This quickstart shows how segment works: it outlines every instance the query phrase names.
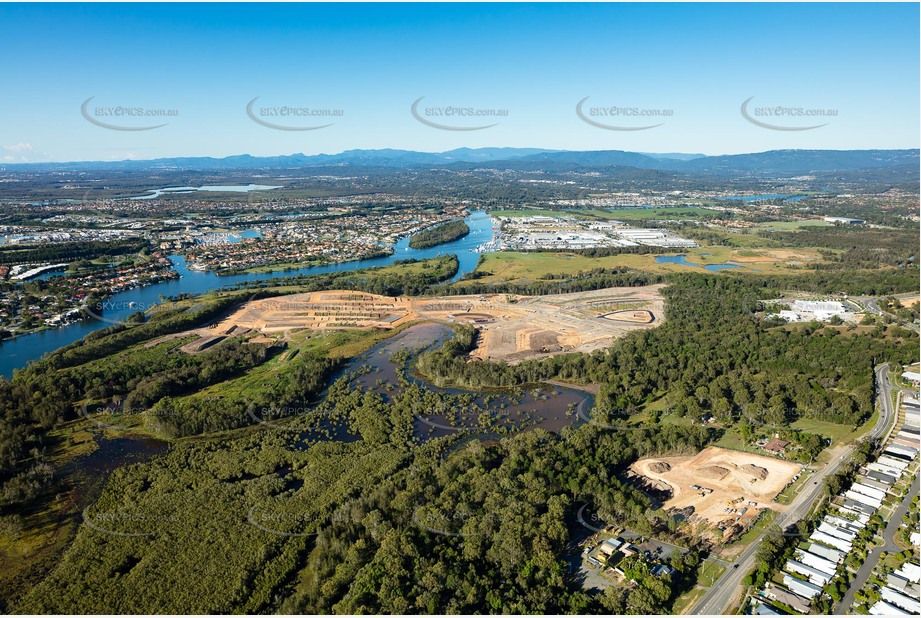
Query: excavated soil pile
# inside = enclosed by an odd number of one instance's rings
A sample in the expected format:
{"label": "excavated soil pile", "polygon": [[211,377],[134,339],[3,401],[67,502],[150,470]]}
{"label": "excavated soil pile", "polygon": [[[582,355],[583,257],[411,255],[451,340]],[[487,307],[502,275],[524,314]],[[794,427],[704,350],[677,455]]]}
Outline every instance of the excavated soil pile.
{"label": "excavated soil pile", "polygon": [[762,467],[751,464],[745,464],[740,467],[740,472],[752,477],[757,480],[766,480],[768,476],[768,470]]}
{"label": "excavated soil pile", "polygon": [[725,468],[715,465],[710,466],[702,467],[697,470],[700,475],[705,478],[715,480],[721,480],[730,472]]}

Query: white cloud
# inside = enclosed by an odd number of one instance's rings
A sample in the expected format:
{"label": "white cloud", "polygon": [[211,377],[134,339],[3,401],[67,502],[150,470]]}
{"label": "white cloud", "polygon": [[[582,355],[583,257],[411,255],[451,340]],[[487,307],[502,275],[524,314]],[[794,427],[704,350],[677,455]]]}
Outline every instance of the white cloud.
{"label": "white cloud", "polygon": [[5,150],[16,153],[26,151],[33,151],[32,143],[20,142],[20,143],[9,145],[4,145],[3,148]]}

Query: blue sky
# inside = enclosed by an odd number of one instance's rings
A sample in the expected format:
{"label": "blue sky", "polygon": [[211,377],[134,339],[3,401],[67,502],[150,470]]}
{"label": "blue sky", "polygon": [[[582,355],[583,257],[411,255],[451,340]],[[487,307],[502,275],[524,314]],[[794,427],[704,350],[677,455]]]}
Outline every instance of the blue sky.
{"label": "blue sky", "polygon": [[[413,4],[409,5],[171,4],[90,5],[0,4],[0,39],[5,50],[0,65],[0,162],[141,159],[181,156],[312,154],[359,148],[397,148],[438,152],[459,147],[501,146],[722,154],[785,148],[916,148],[919,144],[919,6],[915,4]],[[821,129],[782,132],[754,125],[742,116],[739,106],[752,96],[748,113],[777,106],[834,111],[828,118],[760,117],[774,126],[797,127],[826,123]],[[154,119],[104,114],[118,107],[176,111],[176,115]],[[591,126],[576,114],[576,104],[587,97],[582,114],[622,128],[663,124],[648,130],[614,131]],[[443,107],[508,112],[488,119],[434,115]],[[271,116],[269,108],[284,107],[342,112],[331,117]],[[453,127],[496,125],[476,131],[441,130],[418,121],[409,111],[420,96],[419,114],[432,122]],[[660,111],[657,119],[597,113],[610,106]],[[334,124],[314,131],[279,130],[258,124],[246,114],[247,103],[258,97],[252,113],[258,119],[288,128]],[[146,131],[111,130],[90,120],[126,128],[168,124]],[[88,98],[87,116],[80,109]]]}

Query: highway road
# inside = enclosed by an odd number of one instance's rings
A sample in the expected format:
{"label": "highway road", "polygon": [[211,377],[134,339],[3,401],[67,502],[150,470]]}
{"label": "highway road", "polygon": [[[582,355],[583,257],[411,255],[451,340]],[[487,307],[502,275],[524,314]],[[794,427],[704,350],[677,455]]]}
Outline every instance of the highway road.
{"label": "highway road", "polygon": [[[714,584],[689,613],[693,615],[720,615],[730,608],[736,598],[743,579],[747,573],[754,569],[756,552],[768,530],[766,530],[749,545],[736,560],[737,567],[728,569]],[[773,524],[782,530],[806,516],[824,492],[824,479],[838,470],[844,462],[848,461],[855,446],[851,445],[841,450],[834,459],[813,474],[809,480],[813,483],[807,485],[788,507],[784,514]],[[876,367],[877,399],[880,403],[880,415],[876,425],[868,437],[880,438],[887,434],[892,423],[896,417],[891,395],[891,386],[888,379],[888,363]]]}
{"label": "highway road", "polygon": [[[885,315],[888,316],[904,327],[911,329],[915,332],[919,332],[919,325],[912,322],[904,322],[894,315],[884,311],[879,308],[879,302],[880,298],[873,297],[865,299],[858,299],[855,301],[858,305],[862,305],[866,310],[881,317]],[[913,293],[911,294],[905,294],[895,295],[896,299],[908,298],[912,298],[918,295]]]}

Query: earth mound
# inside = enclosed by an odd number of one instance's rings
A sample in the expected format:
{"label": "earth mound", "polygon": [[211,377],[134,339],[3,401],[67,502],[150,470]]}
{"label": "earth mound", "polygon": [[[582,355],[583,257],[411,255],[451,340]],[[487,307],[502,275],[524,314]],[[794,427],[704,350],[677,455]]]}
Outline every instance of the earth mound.
{"label": "earth mound", "polygon": [[665,462],[654,462],[649,465],[650,472],[651,471],[659,474],[667,472],[671,470],[671,466]]}
{"label": "earth mound", "polygon": [[697,470],[700,475],[705,478],[715,480],[720,480],[726,476],[729,471],[723,467],[715,465],[703,467]]}
{"label": "earth mound", "polygon": [[768,476],[768,470],[765,468],[751,464],[745,464],[740,467],[740,471],[746,475],[751,477],[756,480],[765,480]]}

